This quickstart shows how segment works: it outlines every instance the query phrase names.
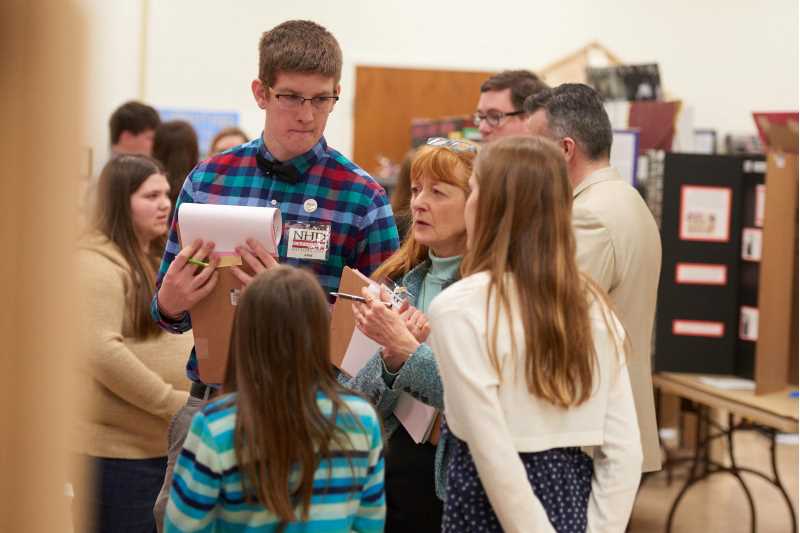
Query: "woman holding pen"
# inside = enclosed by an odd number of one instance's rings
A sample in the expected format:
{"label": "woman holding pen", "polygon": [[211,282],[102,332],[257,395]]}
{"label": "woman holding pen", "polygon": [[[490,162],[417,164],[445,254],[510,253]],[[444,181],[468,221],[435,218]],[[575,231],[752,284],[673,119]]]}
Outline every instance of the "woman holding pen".
{"label": "woman holding pen", "polygon": [[399,314],[374,300],[353,306],[358,326],[365,334],[383,346],[353,378],[339,378],[353,389],[366,393],[383,417],[388,442],[386,452],[387,533],[416,533],[439,532],[441,528],[442,503],[436,492],[442,495],[443,487],[437,487],[436,479],[442,472],[444,442],[425,442],[417,444],[395,416],[394,411],[401,393],[406,393],[420,401],[437,408],[443,407],[442,389],[433,353],[425,341],[430,331],[425,313],[432,299],[457,278],[462,255],[466,248],[466,230],[464,222],[464,206],[468,192],[467,183],[478,147],[470,143],[434,137],[417,151],[411,166],[411,193],[410,208],[412,224],[401,248],[377,269],[372,278],[379,281],[387,278],[405,287],[412,305]]}
{"label": "woman holding pen", "polygon": [[189,384],[184,371],[184,356],[193,344],[192,335],[168,335],[150,319],[149,308],[155,285],[155,274],[162,251],[170,212],[169,185],[160,166],[153,159],[143,156],[119,155],[103,168],[99,181],[95,215],[92,230],[79,242],[78,259],[82,316],[86,336],[85,355],[80,368],[89,402],[78,424],[78,450],[89,462],[93,484],[75,486],[75,500],[84,504],[91,522],[77,527],[76,531],[131,531],[151,533],[155,529],[152,508],[165,474],[168,422],[187,400]]}

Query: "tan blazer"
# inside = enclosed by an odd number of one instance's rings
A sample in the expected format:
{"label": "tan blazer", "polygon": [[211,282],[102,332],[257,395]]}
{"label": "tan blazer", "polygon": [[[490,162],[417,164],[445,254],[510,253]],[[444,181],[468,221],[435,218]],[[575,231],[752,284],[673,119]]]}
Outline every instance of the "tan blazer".
{"label": "tan blazer", "polygon": [[656,423],[651,371],[651,343],[661,262],[661,245],[659,231],[651,213],[638,192],[621,178],[615,169],[608,167],[586,177],[573,191],[573,225],[576,238],[578,266],[608,292],[618,314],[631,340],[632,351],[629,363],[629,373],[635,401],[644,457],[643,472],[659,470],[662,466]]}

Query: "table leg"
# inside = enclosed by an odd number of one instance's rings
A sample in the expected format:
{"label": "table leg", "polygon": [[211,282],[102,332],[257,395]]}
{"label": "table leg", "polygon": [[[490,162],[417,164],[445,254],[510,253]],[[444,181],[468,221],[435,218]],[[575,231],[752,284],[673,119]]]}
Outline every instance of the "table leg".
{"label": "table leg", "polygon": [[[718,434],[712,434],[710,429],[713,425],[709,418],[709,410],[706,406],[696,405],[696,409],[698,414],[697,431],[694,459],[686,482],[677,495],[669,511],[666,526],[666,532],[671,533],[674,516],[680,503],[691,487],[698,482],[718,473],[729,473],[735,477],[741,486],[748,501],[751,513],[751,532],[756,533],[756,511],[752,495],[740,472],[747,470],[738,468],[735,461],[732,434],[737,429],[733,424],[733,418],[729,416],[727,429],[720,425]],[[709,443],[720,437],[726,437],[731,460],[731,467],[727,467],[711,460],[709,454]]]}

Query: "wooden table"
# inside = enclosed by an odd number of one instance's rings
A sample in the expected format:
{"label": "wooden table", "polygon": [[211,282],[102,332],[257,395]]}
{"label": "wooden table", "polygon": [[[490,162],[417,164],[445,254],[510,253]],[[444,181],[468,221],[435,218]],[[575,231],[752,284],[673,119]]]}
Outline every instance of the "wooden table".
{"label": "wooden table", "polygon": [[[653,376],[653,382],[658,392],[677,396],[691,402],[692,410],[698,414],[697,421],[696,443],[689,476],[673,503],[669,513],[666,528],[667,533],[671,531],[674,515],[682,499],[693,485],[713,475],[724,473],[732,475],[737,479],[747,498],[751,512],[751,532],[756,533],[756,509],[751,493],[740,473],[746,472],[757,475],[779,489],[789,509],[792,523],[791,532],[797,533],[797,522],[794,505],[780,480],[776,459],[776,433],[798,433],[798,399],[789,395],[797,388],[790,388],[774,393],[756,396],[753,391],[723,389],[704,383],[699,374],[669,373],[658,373]],[[766,437],[771,455],[771,470],[769,474],[752,469],[738,466],[735,458],[733,434],[738,431],[756,431]],[[717,439],[724,439],[731,466],[712,460],[709,453],[709,444]],[[712,409],[728,412],[727,425],[721,425],[709,415]]]}

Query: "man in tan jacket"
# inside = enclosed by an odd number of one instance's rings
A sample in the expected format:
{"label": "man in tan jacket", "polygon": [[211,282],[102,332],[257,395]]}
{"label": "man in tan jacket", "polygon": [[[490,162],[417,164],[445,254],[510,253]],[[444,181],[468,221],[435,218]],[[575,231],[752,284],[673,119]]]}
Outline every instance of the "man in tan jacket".
{"label": "man in tan jacket", "polygon": [[569,177],[573,185],[573,219],[579,267],[607,291],[631,341],[632,352],[629,361],[629,372],[635,400],[644,456],[642,472],[660,470],[661,464],[651,373],[651,342],[661,261],[661,243],[658,229],[650,211],[637,191],[622,179],[609,162],[612,134],[610,122],[599,95],[590,86],[579,84],[565,84],[538,93],[525,100],[525,111],[529,113],[528,126],[531,133],[548,137],[560,145],[567,161]]}

